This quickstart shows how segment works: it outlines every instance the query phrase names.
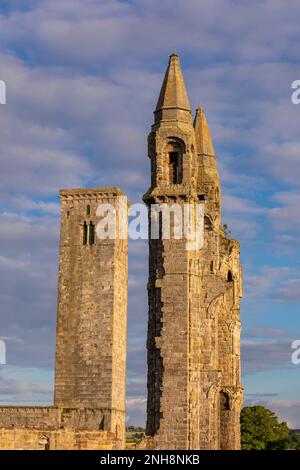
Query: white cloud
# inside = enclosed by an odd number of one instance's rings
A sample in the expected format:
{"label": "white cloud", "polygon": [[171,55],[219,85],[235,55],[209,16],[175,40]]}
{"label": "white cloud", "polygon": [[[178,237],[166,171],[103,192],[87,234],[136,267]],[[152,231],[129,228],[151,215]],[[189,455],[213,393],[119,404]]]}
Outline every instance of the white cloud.
{"label": "white cloud", "polygon": [[286,422],[291,429],[299,429],[300,417],[300,400],[291,400],[269,399],[264,399],[262,397],[257,399],[251,399],[247,400],[244,404],[246,406],[252,406],[261,405],[266,407],[272,410],[278,417],[280,421]]}
{"label": "white cloud", "polygon": [[41,403],[51,403],[53,392],[53,385],[46,380],[39,381],[34,379],[34,373],[39,372],[42,377],[44,374],[44,370],[39,370],[35,371],[32,369],[25,370],[12,368],[11,367],[3,366],[0,370],[0,395],[1,401],[7,404],[11,404],[16,401],[21,404],[33,403],[35,399]]}
{"label": "white cloud", "polygon": [[261,340],[261,341],[245,339],[241,341],[242,353],[242,370],[244,375],[255,374],[255,373],[285,367],[291,367],[291,340]]}
{"label": "white cloud", "polygon": [[252,297],[257,299],[266,298],[269,294],[273,297],[275,292],[282,286],[291,280],[291,278],[297,278],[299,274],[296,269],[288,266],[262,266],[258,274],[253,274],[249,273],[244,277],[245,283],[245,289],[247,298]]}
{"label": "white cloud", "polygon": [[14,200],[15,205],[17,206],[19,210],[30,211],[38,211],[43,213],[50,214],[58,215],[59,213],[59,204],[54,202],[47,202],[29,199],[24,196],[19,196],[21,197],[16,197]]}

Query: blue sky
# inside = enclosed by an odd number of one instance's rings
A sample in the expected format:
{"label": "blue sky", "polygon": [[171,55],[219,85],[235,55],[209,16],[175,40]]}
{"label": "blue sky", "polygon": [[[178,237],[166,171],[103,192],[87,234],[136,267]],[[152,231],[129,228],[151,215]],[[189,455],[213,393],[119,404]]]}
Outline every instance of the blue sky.
{"label": "blue sky", "polygon": [[[0,279],[0,337],[6,339],[8,364],[0,368],[0,399],[2,403],[52,403],[59,221],[57,192],[61,187],[117,185],[128,194],[132,202],[139,201],[149,185],[150,171],[146,147],[146,139],[169,54],[175,51],[179,53],[192,107],[204,106],[218,157],[223,196],[223,221],[241,242],[245,292],[241,310],[243,327],[242,341],[243,377],[246,404],[262,403],[274,410],[293,427],[300,427],[300,367],[291,364],[291,341],[300,338],[300,268],[299,264],[300,146],[299,137],[300,107],[291,103],[291,83],[300,78],[299,53],[299,2],[279,0],[255,0],[248,2],[233,0],[138,0],[129,1],[99,0],[15,0],[0,2],[0,78],[7,83],[7,105],[0,105]],[[146,290],[147,264],[147,245],[143,242],[130,242],[128,334],[128,423],[143,424],[145,415],[146,373],[145,339],[147,315]]]}

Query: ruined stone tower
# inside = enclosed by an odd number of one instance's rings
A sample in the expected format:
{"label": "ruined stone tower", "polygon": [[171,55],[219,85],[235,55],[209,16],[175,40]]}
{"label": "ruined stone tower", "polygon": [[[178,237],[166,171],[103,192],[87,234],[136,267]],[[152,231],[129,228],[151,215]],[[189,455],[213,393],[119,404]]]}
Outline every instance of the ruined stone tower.
{"label": "ruined stone tower", "polygon": [[184,238],[175,238],[174,226],[170,239],[164,239],[161,229],[159,239],[149,239],[149,280],[148,284],[149,312],[147,347],[148,351],[148,376],[147,437],[141,446],[159,449],[240,449],[239,417],[242,398],[242,389],[240,381],[240,328],[239,303],[242,292],[242,278],[239,257],[239,242],[227,237],[220,224],[221,196],[216,157],[204,111],[198,108],[193,124],[189,101],[177,54],[171,54],[154,115],[155,119],[148,141],[148,154],[151,160],[151,186],[143,198],[150,212],[152,204],[183,205],[189,203],[194,207],[200,204],[204,205],[204,246],[200,249],[189,249]]}
{"label": "ruined stone tower", "polygon": [[99,218],[96,214],[99,204],[110,204],[116,211],[116,221],[120,210],[120,204],[124,203],[121,191],[116,188],[98,188],[96,189],[73,189],[60,191],[61,207],[61,223],[58,304],[55,383],[54,406],[60,406],[99,409],[103,410],[103,422],[98,424],[104,429],[112,431],[119,437],[124,437],[125,423],[125,384],[126,362],[127,270],[127,239],[111,238],[99,240],[95,232]]}
{"label": "ruined stone tower", "polygon": [[[18,407],[0,407],[0,449],[55,450],[96,450],[125,448],[125,396],[127,289],[128,267],[127,255],[128,249],[127,228],[128,200],[118,188],[93,188],[60,190],[61,210],[61,226],[59,268],[55,385],[54,406]],[[105,219],[107,211],[111,214],[115,223],[115,232],[109,237],[97,237],[97,224]],[[100,206],[103,210],[99,213]]]}

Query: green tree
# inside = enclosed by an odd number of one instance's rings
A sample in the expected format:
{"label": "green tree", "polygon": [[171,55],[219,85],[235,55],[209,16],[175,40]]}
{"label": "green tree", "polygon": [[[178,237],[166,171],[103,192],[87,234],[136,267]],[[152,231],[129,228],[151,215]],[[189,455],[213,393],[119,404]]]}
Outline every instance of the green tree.
{"label": "green tree", "polygon": [[244,407],[241,413],[241,442],[242,450],[275,450],[295,448],[291,438],[289,429],[286,423],[280,423],[276,415],[270,410],[262,406]]}
{"label": "green tree", "polygon": [[288,447],[296,450],[300,450],[300,435],[299,430],[290,430],[290,447]]}

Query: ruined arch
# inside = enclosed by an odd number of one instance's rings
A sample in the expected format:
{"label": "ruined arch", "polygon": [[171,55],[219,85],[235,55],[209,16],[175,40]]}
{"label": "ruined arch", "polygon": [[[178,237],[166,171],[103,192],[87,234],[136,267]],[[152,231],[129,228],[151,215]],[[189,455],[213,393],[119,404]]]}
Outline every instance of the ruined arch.
{"label": "ruined arch", "polygon": [[221,389],[219,395],[219,426],[220,446],[220,450],[226,450],[230,449],[230,436],[231,428],[230,430],[231,408],[231,404],[230,393],[225,389]]}

